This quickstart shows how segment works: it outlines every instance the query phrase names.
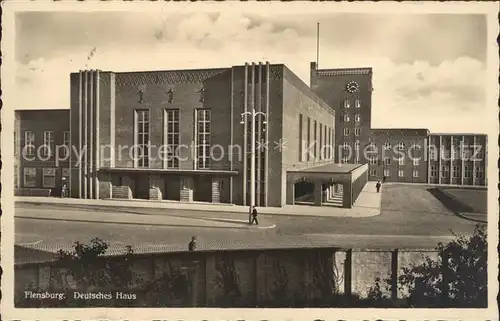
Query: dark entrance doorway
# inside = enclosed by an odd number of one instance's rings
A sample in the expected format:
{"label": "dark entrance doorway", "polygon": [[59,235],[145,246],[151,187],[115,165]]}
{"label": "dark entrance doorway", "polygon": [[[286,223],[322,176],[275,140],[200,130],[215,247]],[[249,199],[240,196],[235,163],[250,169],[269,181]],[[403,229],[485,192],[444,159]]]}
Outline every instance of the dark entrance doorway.
{"label": "dark entrance doorway", "polygon": [[307,205],[313,204],[314,200],[314,184],[310,182],[305,181],[302,181],[295,183],[294,194],[294,203],[297,204],[309,204]]}
{"label": "dark entrance doorway", "polygon": [[136,199],[149,199],[149,175],[140,174],[135,176],[135,180],[134,178],[135,184],[134,189],[134,193],[133,197]]}
{"label": "dark entrance doorway", "polygon": [[211,176],[207,176],[201,175],[203,176],[198,176],[194,178],[194,193],[193,197],[194,201],[201,202],[212,202],[212,180]]}
{"label": "dark entrance doorway", "polygon": [[165,200],[169,200],[180,201],[180,188],[181,190],[180,181],[180,176],[176,175],[167,175],[164,180],[165,184],[164,189],[163,199]]}

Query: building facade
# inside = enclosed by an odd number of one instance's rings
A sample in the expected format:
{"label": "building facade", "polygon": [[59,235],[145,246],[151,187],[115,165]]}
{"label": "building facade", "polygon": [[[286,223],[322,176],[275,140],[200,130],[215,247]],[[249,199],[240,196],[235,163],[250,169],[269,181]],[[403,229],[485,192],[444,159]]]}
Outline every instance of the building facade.
{"label": "building facade", "polygon": [[428,153],[429,157],[428,176],[428,183],[435,184],[465,185],[472,186],[487,186],[487,136],[483,135],[467,133],[459,134],[440,133],[430,134],[428,140]]}
{"label": "building facade", "polygon": [[391,182],[427,183],[427,172],[428,164],[426,154],[427,141],[429,133],[429,129],[372,129],[372,138],[366,151],[369,156],[369,175],[372,180],[378,180]]}
{"label": "building facade", "polygon": [[253,63],[229,68],[190,70],[120,73],[97,71],[83,71],[71,74],[71,118],[70,125],[72,144],[83,156],[80,165],[71,168],[71,196],[81,198],[132,198],[231,203],[243,205],[250,205],[252,120],[255,119],[255,205],[260,206],[283,206],[287,201],[287,173],[334,163],[335,153],[329,146],[335,139],[335,111],[284,65]]}
{"label": "building facade", "polygon": [[14,151],[14,182],[16,195],[31,195],[36,196],[49,195],[60,195],[63,177],[69,180],[70,158],[69,152],[70,148],[69,110],[26,110],[15,112]]}
{"label": "building facade", "polygon": [[[392,182],[465,185],[487,185],[486,136],[478,134],[432,134],[426,129],[371,129],[372,68],[318,69],[315,63],[311,63],[311,84],[310,88],[283,64],[248,63],[229,68],[140,72],[121,72],[86,70],[71,74],[71,95],[70,110],[37,110],[17,111],[15,117],[16,195],[59,193],[63,176],[69,179],[71,197],[89,199],[126,198],[209,202],[250,205],[253,192],[256,206],[283,206],[308,193],[314,196],[314,204],[321,205],[342,187],[344,207],[352,207],[367,180],[384,180]],[[452,146],[462,146],[461,159]],[[257,148],[252,154],[252,141]],[[253,171],[255,186],[251,185]]]}
{"label": "building facade", "polygon": [[322,99],[336,111],[336,121],[335,144],[337,151],[336,161],[339,163],[356,164],[365,164],[369,161],[361,151],[368,145],[371,135],[371,111],[372,93],[373,89],[372,84],[372,68],[323,69],[317,69],[316,63],[312,62],[310,65],[310,75],[311,89]]}

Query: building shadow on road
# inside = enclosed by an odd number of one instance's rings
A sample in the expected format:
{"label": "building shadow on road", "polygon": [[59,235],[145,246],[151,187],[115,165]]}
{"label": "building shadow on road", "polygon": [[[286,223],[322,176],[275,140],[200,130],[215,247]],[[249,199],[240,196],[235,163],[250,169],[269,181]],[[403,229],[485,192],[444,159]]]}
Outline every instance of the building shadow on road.
{"label": "building shadow on road", "polygon": [[[427,191],[433,195],[437,199],[449,210],[459,217],[468,220],[481,223],[487,223],[486,220],[481,220],[473,218],[466,216],[461,213],[473,213],[478,212],[474,208],[462,202],[461,201],[445,192],[442,188],[435,187],[433,188],[428,188]],[[486,217],[486,213],[484,216]]]}

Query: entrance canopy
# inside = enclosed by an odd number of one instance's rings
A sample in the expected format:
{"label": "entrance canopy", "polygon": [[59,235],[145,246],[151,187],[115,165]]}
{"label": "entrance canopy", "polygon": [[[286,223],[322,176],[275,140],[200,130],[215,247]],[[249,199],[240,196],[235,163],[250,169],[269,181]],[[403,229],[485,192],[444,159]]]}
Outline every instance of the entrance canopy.
{"label": "entrance canopy", "polygon": [[316,205],[321,206],[323,198],[324,191],[334,184],[343,186],[343,207],[351,208],[359,194],[368,180],[368,164],[338,164],[332,163],[313,167],[287,171],[287,204],[294,204],[295,184],[301,182],[308,182],[314,184],[314,196]]}

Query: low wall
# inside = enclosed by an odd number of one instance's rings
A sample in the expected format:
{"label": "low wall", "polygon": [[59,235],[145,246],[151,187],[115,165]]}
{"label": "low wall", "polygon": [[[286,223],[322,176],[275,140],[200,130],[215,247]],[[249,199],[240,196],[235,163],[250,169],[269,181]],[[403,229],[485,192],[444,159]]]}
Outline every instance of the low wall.
{"label": "low wall", "polygon": [[53,191],[53,190],[46,188],[19,188],[15,189],[14,194],[16,196],[30,196],[41,197],[60,196],[58,195],[52,195]]}
{"label": "low wall", "polygon": [[[375,279],[386,280],[393,285],[392,289],[397,289],[399,271],[410,264],[423,262],[426,256],[437,257],[437,253],[432,251],[418,250],[373,251],[367,250],[351,250],[328,248],[310,249],[260,250],[172,253],[135,255],[128,259],[127,264],[134,273],[134,281],[130,284],[138,284],[135,280],[147,281],[160,280],[161,285],[173,283],[172,278],[181,276],[187,283],[189,289],[170,301],[164,306],[213,306],[252,307],[295,306],[317,306],[318,302],[335,294],[355,295],[366,297],[370,288],[375,285]],[[69,268],[60,262],[44,263],[20,264],[15,266],[15,281],[16,293],[22,293],[27,289],[35,289],[39,291],[50,288],[54,291],[65,289],[79,289],[65,271]],[[393,290],[389,295],[394,299],[403,294],[402,290]],[[105,261],[112,262],[121,257],[107,257]]]}

